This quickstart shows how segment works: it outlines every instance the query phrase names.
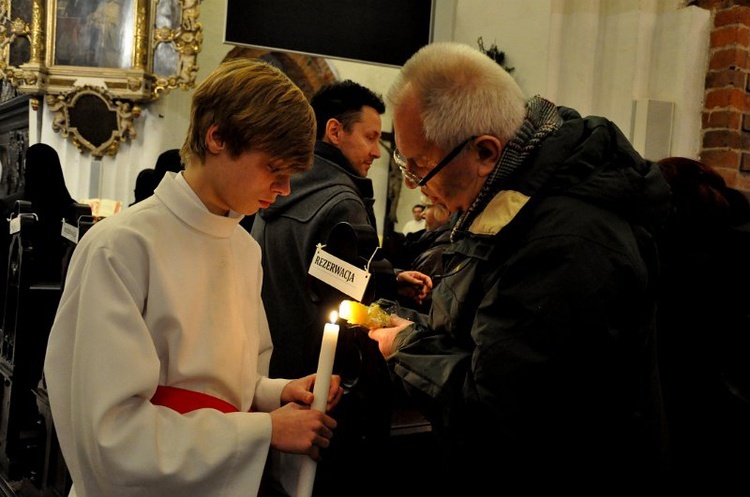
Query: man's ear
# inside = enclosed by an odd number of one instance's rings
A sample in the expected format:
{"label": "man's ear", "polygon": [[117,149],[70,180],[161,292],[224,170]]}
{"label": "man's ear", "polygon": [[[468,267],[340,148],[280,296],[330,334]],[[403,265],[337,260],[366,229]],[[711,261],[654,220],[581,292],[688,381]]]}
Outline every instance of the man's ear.
{"label": "man's ear", "polygon": [[340,142],[341,136],[342,131],[343,133],[343,126],[341,122],[334,118],[330,118],[326,123],[326,125],[324,137],[324,141],[338,146]]}
{"label": "man's ear", "polygon": [[224,149],[225,145],[224,141],[220,134],[218,130],[218,126],[215,124],[209,127],[209,129],[206,134],[206,146],[209,152],[213,154],[218,154]]}
{"label": "man's ear", "polygon": [[474,140],[474,144],[475,152],[478,156],[480,161],[479,172],[480,176],[487,176],[493,171],[502,151],[503,143],[496,137],[489,135],[483,135]]}

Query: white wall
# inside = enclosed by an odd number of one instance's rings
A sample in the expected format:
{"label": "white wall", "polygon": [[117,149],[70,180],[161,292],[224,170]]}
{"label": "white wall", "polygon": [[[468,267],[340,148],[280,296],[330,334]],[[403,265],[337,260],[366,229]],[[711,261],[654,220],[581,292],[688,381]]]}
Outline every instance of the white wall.
{"label": "white wall", "polygon": [[[450,11],[445,26],[441,26],[440,36],[476,46],[481,35],[487,48],[494,42],[506,55],[506,64],[515,68],[513,75],[528,96],[540,94],[556,103],[576,108],[583,114],[600,114],[611,118],[630,136],[666,129],[671,139],[670,154],[697,157],[700,141],[700,117],[703,104],[703,83],[706,71],[710,12],[696,7],[684,7],[684,0],[436,0],[443,11]],[[45,141],[60,151],[69,188],[76,198],[99,196],[130,202],[136,175],[143,168],[152,167],[162,150],[180,147],[187,128],[190,92],[175,90],[145,108],[142,116],[136,120],[137,139],[122,145],[116,158],[105,157],[101,162],[101,181],[97,181],[98,166],[51,130],[51,114],[44,109],[32,114],[32,122],[38,123],[38,131],[31,139]],[[231,47],[222,43],[226,0],[203,0],[199,20],[204,28],[204,46],[198,57],[199,68],[197,81],[201,81],[221,60]],[[397,71],[393,68],[338,60],[329,60],[341,79],[352,79],[384,95]],[[656,100],[674,103],[674,121],[648,123],[649,129],[633,130],[633,100]],[[383,157],[371,170],[376,196],[376,213],[382,230],[385,205],[387,158]],[[402,187],[396,229],[410,218],[410,207],[419,201],[419,193]],[[391,131],[391,118],[388,110],[383,120],[383,130]]]}
{"label": "white wall", "polygon": [[540,94],[558,104],[575,108],[583,114],[605,115],[614,121],[630,136],[633,100],[648,99],[675,102],[675,112],[671,151],[673,155],[697,156],[700,139],[700,115],[702,108],[710,25],[710,12],[696,7],[681,7],[686,2],[675,0],[459,0],[454,35],[454,40],[476,45],[476,39],[482,35],[486,47],[491,40],[506,53],[506,64],[515,68],[513,75],[528,96]]}
{"label": "white wall", "polygon": [[[514,68],[512,74],[527,95],[540,95],[558,104],[576,108],[583,115],[596,114],[610,117],[632,140],[638,133],[649,136],[664,130],[671,138],[668,148],[670,154],[697,157],[700,147],[701,119],[711,19],[709,11],[695,7],[683,7],[685,1],[675,0],[457,0],[452,39],[475,47],[480,36],[486,48],[494,43],[505,53],[507,66]],[[633,119],[634,101],[639,99],[673,102],[674,116],[670,122],[647,122],[646,129],[633,129],[642,123]],[[411,218],[410,207],[420,201],[419,192],[402,188],[402,198],[398,201],[398,228]],[[639,142],[635,147],[649,159],[657,160],[662,157],[648,156]],[[352,70],[352,79],[359,75]]]}

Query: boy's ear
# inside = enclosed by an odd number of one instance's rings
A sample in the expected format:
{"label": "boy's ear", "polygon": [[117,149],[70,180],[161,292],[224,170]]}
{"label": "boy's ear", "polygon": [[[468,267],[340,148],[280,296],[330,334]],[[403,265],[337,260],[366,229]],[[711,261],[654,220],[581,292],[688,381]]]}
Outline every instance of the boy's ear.
{"label": "boy's ear", "polygon": [[223,139],[218,131],[218,126],[214,124],[208,129],[206,136],[206,146],[209,152],[213,154],[216,154],[220,152],[224,149],[224,143]]}

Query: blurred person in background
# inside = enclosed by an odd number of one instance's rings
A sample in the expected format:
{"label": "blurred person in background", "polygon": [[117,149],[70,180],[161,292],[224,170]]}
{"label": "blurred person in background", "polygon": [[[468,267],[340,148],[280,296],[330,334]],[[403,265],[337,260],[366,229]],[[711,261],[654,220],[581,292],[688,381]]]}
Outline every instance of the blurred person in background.
{"label": "blurred person in background", "polygon": [[728,186],[722,176],[708,164],[685,157],[668,157],[657,162],[672,191],[672,210],[659,241],[661,268],[658,319],[659,364],[669,428],[673,470],[671,482],[674,490],[687,491],[699,483],[728,488],[743,484],[750,464],[750,326],[750,236],[750,203],[743,193]]}

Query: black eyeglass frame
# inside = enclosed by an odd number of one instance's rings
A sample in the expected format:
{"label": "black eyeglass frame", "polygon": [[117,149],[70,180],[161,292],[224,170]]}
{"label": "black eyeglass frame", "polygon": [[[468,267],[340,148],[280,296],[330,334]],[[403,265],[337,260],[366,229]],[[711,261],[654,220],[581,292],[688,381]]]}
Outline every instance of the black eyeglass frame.
{"label": "black eyeglass frame", "polygon": [[416,187],[422,187],[431,179],[450,163],[463,149],[470,142],[477,138],[477,136],[471,136],[460,143],[453,149],[431,170],[423,177],[420,177],[407,169],[408,160],[402,155],[398,149],[394,148],[393,155],[394,161],[405,178],[416,185]]}

